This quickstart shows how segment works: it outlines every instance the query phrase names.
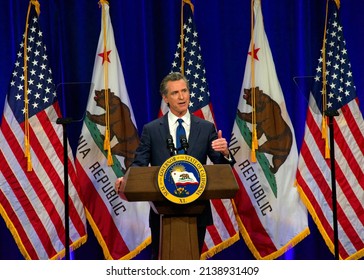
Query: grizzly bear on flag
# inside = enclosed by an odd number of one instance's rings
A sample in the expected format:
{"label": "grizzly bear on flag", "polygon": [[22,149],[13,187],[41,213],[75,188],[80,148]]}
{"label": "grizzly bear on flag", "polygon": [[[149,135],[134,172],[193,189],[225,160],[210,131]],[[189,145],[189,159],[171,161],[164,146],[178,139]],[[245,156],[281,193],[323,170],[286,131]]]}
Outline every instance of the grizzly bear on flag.
{"label": "grizzly bear on flag", "polygon": [[[109,97],[109,104],[110,136],[110,142],[115,135],[117,142],[111,149],[112,154],[124,157],[125,170],[129,167],[134,158],[135,151],[139,143],[139,138],[137,130],[131,119],[130,109],[109,89],[108,91]],[[100,90],[95,90],[95,95],[94,99],[97,105],[105,110],[106,110],[105,95],[105,89]],[[99,115],[92,114],[87,111],[87,117],[94,123],[104,126],[106,125],[105,116],[106,118],[106,113]]]}
{"label": "grizzly bear on flag", "polygon": [[[279,104],[257,87],[255,89],[256,124],[257,139],[260,139],[264,134],[266,141],[258,146],[257,152],[267,153],[272,155],[272,164],[270,168],[271,171],[274,175],[287,158],[290,152],[292,144],[292,133],[290,128],[282,117],[281,114],[281,109]],[[247,122],[252,123],[252,113],[245,113],[238,110],[237,114],[239,118]],[[244,95],[243,97],[246,101],[248,105],[252,106],[252,89],[244,89]]]}

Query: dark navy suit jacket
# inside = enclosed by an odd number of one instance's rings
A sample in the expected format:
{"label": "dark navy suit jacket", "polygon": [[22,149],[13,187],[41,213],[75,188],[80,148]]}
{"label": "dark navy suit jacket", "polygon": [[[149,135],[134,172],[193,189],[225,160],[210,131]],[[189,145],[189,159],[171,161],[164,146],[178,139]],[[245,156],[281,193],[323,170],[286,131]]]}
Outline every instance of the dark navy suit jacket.
{"label": "dark navy suit jacket", "polygon": [[[170,153],[167,147],[167,138],[170,134],[168,120],[168,113],[162,117],[147,124],[143,127],[140,144],[136,151],[136,154],[132,166],[147,166],[150,164],[153,166],[160,166],[170,157]],[[217,138],[217,133],[214,124],[191,114],[191,126],[188,140],[189,146],[187,151],[188,155],[192,156],[199,160],[202,164],[206,164],[208,156],[214,164],[221,163],[231,163],[219,152],[214,151],[211,146],[211,142]]]}
{"label": "dark navy suit jacket", "polygon": [[[139,148],[138,146],[134,160],[131,166],[148,166],[149,164],[153,166],[161,166],[170,156],[170,152],[167,146],[167,138],[170,134],[168,120],[168,113],[162,117],[154,120],[144,126],[141,136]],[[188,139],[189,147],[187,151],[187,154],[198,159],[201,164],[205,165],[207,161],[208,156],[214,164],[234,164],[235,160],[229,161],[219,152],[214,151],[211,146],[211,142],[218,137],[214,124],[208,121],[191,114],[191,125]],[[209,201],[206,205],[206,209],[202,215],[196,218],[198,226],[204,226],[212,224],[212,216]]]}

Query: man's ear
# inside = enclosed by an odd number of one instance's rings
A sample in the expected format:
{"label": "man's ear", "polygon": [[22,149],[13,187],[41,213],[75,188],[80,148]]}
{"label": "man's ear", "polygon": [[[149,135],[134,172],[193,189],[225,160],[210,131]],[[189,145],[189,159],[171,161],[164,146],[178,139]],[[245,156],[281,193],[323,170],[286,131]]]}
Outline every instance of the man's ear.
{"label": "man's ear", "polygon": [[164,102],[168,105],[168,100],[167,96],[163,94],[162,97]]}

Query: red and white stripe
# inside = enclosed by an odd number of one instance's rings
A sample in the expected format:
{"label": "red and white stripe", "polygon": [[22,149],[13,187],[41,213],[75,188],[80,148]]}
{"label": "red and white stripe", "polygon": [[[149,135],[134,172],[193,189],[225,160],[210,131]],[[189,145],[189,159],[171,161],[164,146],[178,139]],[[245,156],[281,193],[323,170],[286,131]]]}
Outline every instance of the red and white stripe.
{"label": "red and white stripe", "polygon": [[[334,137],[335,167],[337,199],[337,215],[339,246],[339,254],[341,259],[357,259],[364,255],[364,134],[364,121],[356,100],[353,100],[339,110],[340,115],[334,118]],[[321,114],[314,114],[319,110],[310,108],[308,109],[305,133],[297,174],[297,182],[300,188],[306,205],[331,251],[334,252],[334,241],[332,199],[331,170],[330,159],[324,159],[324,141],[321,137],[321,124],[322,118]]]}
{"label": "red and white stripe", "polygon": [[[26,171],[26,159],[24,155],[24,125],[17,122],[7,103],[1,125],[0,140],[1,151],[0,156],[1,165],[0,180],[0,193],[1,213],[14,237],[22,253],[26,259],[48,259],[61,258],[64,254],[65,246],[64,207],[64,177],[62,131],[62,126],[56,124],[56,119],[60,116],[58,104],[51,106],[29,119],[30,129],[31,158],[33,169],[30,173]],[[73,158],[70,148],[68,165],[69,177],[69,188],[70,246],[76,248],[86,240],[86,221],[82,204],[77,191],[78,185],[75,169],[72,162]]]}

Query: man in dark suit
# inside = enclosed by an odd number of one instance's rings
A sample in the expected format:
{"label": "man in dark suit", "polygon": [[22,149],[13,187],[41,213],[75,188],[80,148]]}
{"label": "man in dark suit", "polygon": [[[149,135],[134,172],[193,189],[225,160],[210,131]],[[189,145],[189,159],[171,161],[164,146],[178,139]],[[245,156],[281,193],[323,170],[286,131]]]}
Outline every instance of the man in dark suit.
{"label": "man in dark suit", "polygon": [[[213,123],[193,115],[189,111],[190,93],[188,81],[181,73],[171,73],[162,80],[160,87],[160,92],[164,101],[169,106],[169,112],[162,117],[150,122],[144,126],[141,136],[140,144],[136,151],[135,157],[131,166],[161,166],[170,156],[170,151],[167,147],[166,143],[168,137],[172,136],[175,144],[180,140],[175,137],[178,124],[178,119],[183,119],[182,124],[184,128],[188,142],[187,154],[197,159],[202,164],[206,164],[208,158],[215,164],[234,164],[235,162],[228,148],[228,143],[224,137],[223,139],[221,129],[217,132]],[[199,248],[201,253],[207,226],[213,224],[211,208],[208,200],[205,209],[203,213],[197,217],[198,235]],[[152,238],[152,259],[158,259],[159,251],[159,240],[160,218],[151,208],[150,215],[150,223]],[[115,184],[115,189],[119,192],[125,182],[122,178],[118,178]]]}

